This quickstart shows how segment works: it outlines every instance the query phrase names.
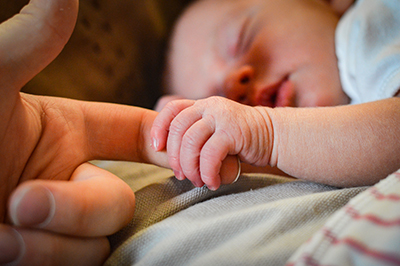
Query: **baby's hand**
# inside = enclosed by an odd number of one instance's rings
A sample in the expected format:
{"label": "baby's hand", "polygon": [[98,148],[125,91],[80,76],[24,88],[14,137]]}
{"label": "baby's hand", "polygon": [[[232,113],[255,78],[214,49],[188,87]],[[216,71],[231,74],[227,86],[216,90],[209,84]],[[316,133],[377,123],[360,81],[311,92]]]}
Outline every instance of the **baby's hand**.
{"label": "baby's hand", "polygon": [[220,175],[224,160],[232,155],[238,155],[241,161],[258,166],[264,166],[268,165],[272,149],[273,139],[272,125],[265,108],[246,106],[221,97],[213,97],[197,101],[187,100],[179,100],[168,103],[155,120],[151,132],[153,140],[153,147],[158,151],[166,148],[170,165],[178,179],[182,180],[188,178],[195,186],[201,186],[205,184],[211,189],[215,190],[222,184],[232,183],[233,179]]}

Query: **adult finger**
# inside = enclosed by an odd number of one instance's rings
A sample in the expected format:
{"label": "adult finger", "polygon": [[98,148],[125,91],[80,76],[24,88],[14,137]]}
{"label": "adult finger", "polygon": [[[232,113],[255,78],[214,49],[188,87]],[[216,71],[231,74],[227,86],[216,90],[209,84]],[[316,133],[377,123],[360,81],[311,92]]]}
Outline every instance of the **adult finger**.
{"label": "adult finger", "polygon": [[0,88],[8,92],[13,87],[13,92],[18,91],[21,87],[38,73],[52,61],[61,51],[72,33],[76,21],[78,10],[78,0],[31,0],[21,11],[21,12],[0,25],[0,77],[1,83]]}
{"label": "adult finger", "polygon": [[13,224],[19,226],[45,229],[54,232],[78,236],[103,236],[112,234],[119,230],[129,222],[133,216],[135,200],[133,191],[121,179],[106,171],[88,163],[85,163],[78,167],[72,175],[71,181],[64,181],[32,180],[24,183],[18,187],[11,197],[9,207],[9,217]]}
{"label": "adult finger", "polygon": [[86,160],[110,160],[131,161],[154,164],[164,167],[169,167],[167,155],[165,151],[157,151],[152,147],[151,128],[158,114],[157,112],[139,107],[103,103],[85,102],[81,102],[80,105],[84,114],[87,149],[90,153]]}
{"label": "adult finger", "polygon": [[96,238],[80,238],[47,232],[42,230],[21,228],[0,224],[0,259],[0,265],[29,265],[33,266],[50,265],[58,266],[67,265],[102,265],[109,254],[110,250],[109,242],[106,237]]}

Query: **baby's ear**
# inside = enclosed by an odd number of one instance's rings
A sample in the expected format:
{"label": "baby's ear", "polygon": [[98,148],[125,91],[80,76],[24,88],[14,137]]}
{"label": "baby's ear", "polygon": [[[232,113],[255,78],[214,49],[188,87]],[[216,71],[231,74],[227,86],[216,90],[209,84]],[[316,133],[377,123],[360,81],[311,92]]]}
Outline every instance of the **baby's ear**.
{"label": "baby's ear", "polygon": [[164,107],[167,103],[176,100],[185,99],[184,97],[177,95],[165,95],[161,97],[160,97],[157,102],[154,108],[155,111],[160,112]]}
{"label": "baby's ear", "polygon": [[338,15],[342,16],[349,8],[355,1],[356,0],[325,0],[323,1],[327,2]]}

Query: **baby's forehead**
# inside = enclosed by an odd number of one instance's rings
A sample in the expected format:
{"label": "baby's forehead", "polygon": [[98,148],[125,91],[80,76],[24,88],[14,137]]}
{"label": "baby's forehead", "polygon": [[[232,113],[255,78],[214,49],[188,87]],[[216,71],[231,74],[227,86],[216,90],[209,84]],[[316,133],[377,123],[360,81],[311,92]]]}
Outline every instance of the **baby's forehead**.
{"label": "baby's forehead", "polygon": [[192,2],[186,7],[177,21],[175,25],[175,32],[181,30],[179,31],[191,30],[190,26],[200,28],[205,24],[211,21],[217,22],[219,20],[215,18],[220,18],[235,10],[236,12],[245,11],[237,7],[245,5],[249,6],[260,0],[198,0]]}

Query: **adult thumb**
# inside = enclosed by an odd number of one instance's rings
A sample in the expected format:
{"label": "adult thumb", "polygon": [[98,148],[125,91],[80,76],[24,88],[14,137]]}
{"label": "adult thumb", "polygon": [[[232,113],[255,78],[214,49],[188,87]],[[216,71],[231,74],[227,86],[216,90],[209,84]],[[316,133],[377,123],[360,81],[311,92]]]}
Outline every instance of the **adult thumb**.
{"label": "adult thumb", "polygon": [[66,44],[72,33],[76,22],[78,10],[78,0],[31,0],[19,13],[0,25],[0,79],[1,81],[0,88],[9,90],[11,88],[18,90],[56,58]]}

